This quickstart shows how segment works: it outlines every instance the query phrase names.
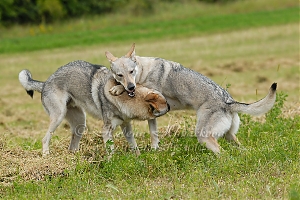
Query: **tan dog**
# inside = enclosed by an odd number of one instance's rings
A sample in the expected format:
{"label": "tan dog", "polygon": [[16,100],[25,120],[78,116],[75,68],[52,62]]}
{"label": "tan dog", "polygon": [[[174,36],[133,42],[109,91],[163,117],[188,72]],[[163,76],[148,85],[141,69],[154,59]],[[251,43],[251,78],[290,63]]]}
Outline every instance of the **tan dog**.
{"label": "tan dog", "polygon": [[69,122],[72,133],[72,137],[69,148],[70,151],[75,151],[79,149],[79,142],[85,129],[86,123],[86,118],[85,111],[97,118],[103,120],[104,124],[102,133],[105,144],[109,144],[111,152],[114,148],[112,133],[119,124],[124,134],[132,149],[136,150],[136,154],[140,154],[134,138],[130,122],[132,119],[145,120],[154,119],[168,112],[169,106],[162,94],[154,90],[139,86],[136,87],[134,98],[130,97],[125,93],[118,96],[114,96],[109,93],[109,89],[117,84],[110,71],[105,66],[96,65],[83,61],[74,61],[60,68],[44,82],[33,80],[28,70],[22,70],[19,74],[19,78],[20,82],[31,97],[33,96],[33,90],[37,91],[41,93],[42,104],[50,117],[50,124],[47,132],[43,140],[43,155],[49,154],[49,146],[51,135],[60,124],[64,118]]}

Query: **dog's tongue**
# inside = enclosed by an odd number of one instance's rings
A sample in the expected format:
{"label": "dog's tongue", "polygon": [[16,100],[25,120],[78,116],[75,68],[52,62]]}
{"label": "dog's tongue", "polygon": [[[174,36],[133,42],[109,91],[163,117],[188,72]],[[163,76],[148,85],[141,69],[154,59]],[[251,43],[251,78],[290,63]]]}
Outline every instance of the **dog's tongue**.
{"label": "dog's tongue", "polygon": [[130,97],[134,97],[135,95],[135,90],[131,90],[133,91],[127,91],[127,92]]}

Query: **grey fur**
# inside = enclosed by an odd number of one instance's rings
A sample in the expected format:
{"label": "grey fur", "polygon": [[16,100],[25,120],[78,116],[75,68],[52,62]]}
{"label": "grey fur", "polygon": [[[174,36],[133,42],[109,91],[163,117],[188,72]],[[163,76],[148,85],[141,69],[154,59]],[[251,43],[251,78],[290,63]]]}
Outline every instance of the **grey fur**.
{"label": "grey fur", "polygon": [[[135,56],[134,44],[128,54],[120,58],[114,57],[110,52],[106,52],[106,56],[110,62],[113,73],[117,73],[124,78],[118,80],[124,87],[119,85],[114,87],[110,90],[112,94],[117,95],[127,88],[124,83],[129,71],[136,68],[135,76],[131,78],[137,83],[149,88],[152,88],[161,92],[166,98],[171,107],[171,110],[182,109],[193,109],[197,111],[197,122],[195,131],[199,142],[205,144],[207,148],[216,153],[220,153],[220,148],[217,139],[224,136],[229,141],[234,140],[239,146],[239,143],[235,135],[237,133],[239,125],[239,117],[237,113],[245,113],[253,115],[260,115],[270,110],[274,104],[276,97],[276,82],[271,87],[269,93],[266,97],[252,104],[246,104],[235,101],[227,91],[206,76],[187,68],[178,63],[160,58]],[[158,148],[158,142],[156,120],[148,120],[152,139],[152,148]]]}
{"label": "grey fur", "polygon": [[[83,61],[73,61],[61,67],[44,82],[33,80],[31,74],[28,70],[22,70],[19,74],[19,81],[27,92],[33,91],[37,91],[41,93],[41,98],[43,106],[50,117],[50,124],[47,132],[43,140],[43,155],[49,154],[49,146],[51,135],[60,124],[65,117],[69,123],[71,128],[72,134],[69,150],[74,151],[79,150],[79,142],[86,126],[86,118],[85,111],[97,118],[102,119],[104,123],[102,135],[105,143],[109,140],[113,141],[112,133],[117,126],[120,125],[126,138],[132,149],[135,149],[137,154],[140,154],[135,141],[130,123],[131,119],[146,120],[153,119],[166,113],[169,109],[165,98],[159,92],[140,86],[137,87],[135,92],[136,96],[133,98],[129,97],[126,92],[117,97],[110,94],[109,89],[117,84],[110,70],[105,67],[100,65],[96,65]],[[113,151],[113,144],[111,148]]]}

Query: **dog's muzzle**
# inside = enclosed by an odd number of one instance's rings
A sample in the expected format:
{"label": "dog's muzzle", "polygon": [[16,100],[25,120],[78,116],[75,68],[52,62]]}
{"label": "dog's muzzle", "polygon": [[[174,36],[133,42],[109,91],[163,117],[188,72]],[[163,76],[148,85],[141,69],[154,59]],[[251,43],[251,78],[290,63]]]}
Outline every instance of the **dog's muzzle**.
{"label": "dog's muzzle", "polygon": [[155,109],[153,110],[153,114],[155,117],[159,117],[165,114],[170,111],[170,106],[167,102],[167,109],[160,111]]}
{"label": "dog's muzzle", "polygon": [[134,97],[135,95],[135,85],[133,83],[129,83],[127,86],[127,92],[130,97]]}

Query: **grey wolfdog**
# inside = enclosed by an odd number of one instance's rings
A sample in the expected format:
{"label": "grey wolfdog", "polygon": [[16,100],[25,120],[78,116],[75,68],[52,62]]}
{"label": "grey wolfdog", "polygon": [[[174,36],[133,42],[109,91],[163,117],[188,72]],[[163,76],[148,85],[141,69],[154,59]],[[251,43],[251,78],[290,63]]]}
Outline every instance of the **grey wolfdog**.
{"label": "grey wolfdog", "polygon": [[[136,87],[136,94],[135,98],[131,98],[125,93],[119,96],[114,96],[110,94],[109,89],[116,85],[116,82],[112,75],[111,71],[105,67],[100,65],[96,65],[83,61],[73,61],[61,67],[44,82],[33,80],[31,74],[28,70],[22,70],[19,74],[19,80],[22,85],[30,96],[33,97],[33,91],[37,91],[41,93],[41,100],[44,108],[50,117],[50,124],[47,132],[42,141],[43,145],[43,155],[49,154],[49,146],[51,135],[60,124],[65,117],[69,123],[71,128],[72,136],[69,148],[70,151],[74,151],[79,150],[79,142],[85,129],[86,123],[86,118],[85,111],[98,119],[102,119],[104,123],[102,135],[105,145],[108,140],[113,141],[112,133],[117,126],[120,125],[125,136],[131,147],[139,154],[138,148],[134,138],[130,122],[131,119],[146,120],[158,117],[168,112],[169,106],[162,94],[154,90],[139,86]],[[113,152],[113,144],[109,146]]]}
{"label": "grey wolfdog", "polygon": [[[183,67],[181,64],[160,58],[150,57],[142,57],[135,55],[135,44],[133,44],[130,50],[125,56],[118,58],[109,52],[105,53],[107,58],[110,62],[114,78],[121,84],[113,87],[110,91],[113,95],[118,95],[127,89],[129,95],[133,97],[136,84],[137,83],[149,88],[159,91],[165,96],[172,110],[181,109],[194,109],[197,113],[197,122],[195,130],[196,135],[199,142],[206,145],[206,147],[216,153],[220,153],[220,147],[216,139],[224,136],[229,141],[234,141],[237,145],[241,145],[235,136],[238,130],[240,120],[238,114],[239,112],[254,115],[260,115],[266,113],[273,107],[276,97],[276,92],[277,84],[273,83],[267,96],[260,100],[254,103],[248,104],[235,101],[228,92],[210,79],[203,75],[190,69]],[[148,120],[152,142],[152,148],[158,148],[158,141],[156,119]]]}

